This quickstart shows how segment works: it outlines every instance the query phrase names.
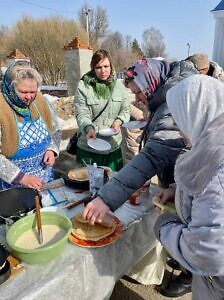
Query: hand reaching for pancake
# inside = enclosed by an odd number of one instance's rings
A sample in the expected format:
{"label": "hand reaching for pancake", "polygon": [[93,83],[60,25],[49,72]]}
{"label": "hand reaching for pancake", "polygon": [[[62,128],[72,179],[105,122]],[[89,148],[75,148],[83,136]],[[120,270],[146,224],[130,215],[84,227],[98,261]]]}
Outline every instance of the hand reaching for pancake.
{"label": "hand reaching for pancake", "polygon": [[83,213],[83,217],[86,221],[87,220],[93,225],[96,223],[94,222],[102,223],[102,222],[106,215],[109,211],[109,208],[100,197],[97,197],[94,199],[86,205],[86,206]]}

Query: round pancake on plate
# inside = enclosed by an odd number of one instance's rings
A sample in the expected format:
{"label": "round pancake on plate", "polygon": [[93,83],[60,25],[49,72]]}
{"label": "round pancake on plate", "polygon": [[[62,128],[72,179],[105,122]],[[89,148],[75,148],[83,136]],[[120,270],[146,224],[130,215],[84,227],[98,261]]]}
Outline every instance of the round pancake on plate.
{"label": "round pancake on plate", "polygon": [[88,180],[88,171],[86,167],[82,167],[84,168],[74,169],[70,170],[68,173],[68,178],[74,180],[80,181],[84,181]]}
{"label": "round pancake on plate", "polygon": [[[97,223],[99,224],[106,227],[112,228],[114,226],[114,222],[112,218],[109,216],[105,216],[102,222],[103,223]],[[89,221],[88,221],[83,218],[83,214],[82,212],[78,214],[74,217],[78,222],[83,223],[88,223],[89,225]]]}
{"label": "round pancake on plate", "polygon": [[116,228],[116,224],[115,223],[112,219],[108,217],[108,219],[106,218],[104,222],[99,224],[100,223],[94,223],[96,224],[92,225],[82,218],[82,213],[72,218],[73,229],[72,230],[72,235],[81,240],[92,241],[98,241],[109,236],[110,235],[114,232]]}

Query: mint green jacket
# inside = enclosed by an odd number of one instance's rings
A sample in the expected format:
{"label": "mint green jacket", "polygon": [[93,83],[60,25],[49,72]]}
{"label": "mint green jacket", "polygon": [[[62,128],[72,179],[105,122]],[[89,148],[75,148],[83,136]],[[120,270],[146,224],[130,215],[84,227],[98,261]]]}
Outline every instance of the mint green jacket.
{"label": "mint green jacket", "polygon": [[76,91],[74,99],[75,113],[77,122],[81,136],[78,141],[78,147],[87,151],[92,152],[96,152],[94,149],[90,148],[87,144],[85,128],[90,125],[94,126],[97,136],[97,137],[105,140],[109,142],[111,146],[111,150],[108,152],[113,152],[119,148],[121,144],[122,138],[121,132],[115,136],[109,137],[103,137],[98,134],[99,130],[103,129],[110,128],[114,121],[117,119],[121,121],[121,123],[129,121],[130,117],[130,101],[126,87],[123,84],[120,80],[116,80],[115,85],[110,97],[108,105],[101,115],[98,117],[96,121],[92,122],[92,119],[104,108],[106,104],[108,99],[97,98],[91,85],[85,86],[84,82],[80,80],[78,87]]}

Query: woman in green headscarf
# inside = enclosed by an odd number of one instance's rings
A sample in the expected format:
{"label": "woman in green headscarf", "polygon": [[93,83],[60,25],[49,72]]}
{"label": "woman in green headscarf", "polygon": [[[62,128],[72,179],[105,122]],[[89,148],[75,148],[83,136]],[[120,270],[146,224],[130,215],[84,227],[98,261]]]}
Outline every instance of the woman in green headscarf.
{"label": "woman in green headscarf", "polygon": [[[78,140],[77,156],[76,157],[78,163],[82,163],[82,158],[90,158],[99,165],[107,166],[116,171],[123,167],[121,148],[120,149],[122,137],[120,128],[123,122],[129,121],[130,115],[130,103],[127,91],[122,82],[116,78],[113,68],[110,55],[106,50],[98,50],[93,54],[90,66],[91,70],[82,77],[79,83],[75,96],[75,102],[74,100],[76,117],[81,135]],[[97,138],[102,139],[110,144],[110,149],[100,150],[95,149],[88,145],[90,141],[93,141]],[[102,130],[104,129],[108,130],[109,128],[113,129],[112,135],[102,134]]]}

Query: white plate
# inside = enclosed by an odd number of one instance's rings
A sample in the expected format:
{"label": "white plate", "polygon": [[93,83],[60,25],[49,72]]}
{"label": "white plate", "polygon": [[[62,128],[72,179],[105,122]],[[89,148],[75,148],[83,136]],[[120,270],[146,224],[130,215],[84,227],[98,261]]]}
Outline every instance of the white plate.
{"label": "white plate", "polygon": [[89,139],[87,142],[88,145],[92,148],[99,151],[109,151],[111,149],[111,145],[108,142],[101,139],[95,138],[97,139]]}
{"label": "white plate", "polygon": [[111,136],[118,134],[118,132],[111,128],[105,128],[107,129],[103,129],[99,131],[99,135],[104,136],[110,137]]}
{"label": "white plate", "polygon": [[139,129],[144,127],[147,123],[147,121],[132,121],[124,123],[123,123],[122,127],[130,129]]}

